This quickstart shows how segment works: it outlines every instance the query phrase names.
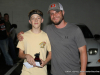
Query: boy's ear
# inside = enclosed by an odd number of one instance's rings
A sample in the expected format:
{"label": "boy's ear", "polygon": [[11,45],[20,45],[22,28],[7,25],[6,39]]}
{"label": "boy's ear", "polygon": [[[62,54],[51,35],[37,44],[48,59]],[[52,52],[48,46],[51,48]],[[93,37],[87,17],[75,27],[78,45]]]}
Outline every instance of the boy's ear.
{"label": "boy's ear", "polygon": [[30,25],[31,23],[31,21],[29,20]]}
{"label": "boy's ear", "polygon": [[44,20],[43,17],[41,22],[42,24]]}

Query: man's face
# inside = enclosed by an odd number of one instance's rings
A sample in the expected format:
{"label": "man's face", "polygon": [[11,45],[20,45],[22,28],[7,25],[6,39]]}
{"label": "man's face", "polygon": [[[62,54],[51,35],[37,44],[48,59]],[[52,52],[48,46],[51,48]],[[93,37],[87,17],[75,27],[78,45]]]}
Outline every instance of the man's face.
{"label": "man's face", "polygon": [[64,18],[64,11],[59,11],[59,12],[52,10],[49,11],[51,19],[51,20],[55,25],[59,25],[62,21]]}
{"label": "man's face", "polygon": [[9,21],[9,16],[7,15],[5,15],[4,18],[5,21]]}
{"label": "man's face", "polygon": [[29,22],[32,26],[32,27],[36,29],[39,28],[40,28],[42,21],[43,23],[43,18],[37,14],[33,14],[30,18]]}

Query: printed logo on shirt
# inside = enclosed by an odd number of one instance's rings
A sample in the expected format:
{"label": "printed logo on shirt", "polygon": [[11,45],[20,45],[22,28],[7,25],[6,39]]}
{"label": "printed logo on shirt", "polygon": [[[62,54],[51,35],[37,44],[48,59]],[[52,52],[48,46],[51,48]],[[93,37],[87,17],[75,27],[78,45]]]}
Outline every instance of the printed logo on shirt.
{"label": "printed logo on shirt", "polygon": [[1,28],[5,28],[5,25],[1,25]]}
{"label": "printed logo on shirt", "polygon": [[1,25],[0,28],[1,31],[7,30],[5,28],[5,25]]}
{"label": "printed logo on shirt", "polygon": [[40,45],[40,48],[44,48],[44,47],[46,44],[46,42],[42,42],[38,45]]}
{"label": "printed logo on shirt", "polygon": [[68,39],[68,36],[65,36],[65,39]]}

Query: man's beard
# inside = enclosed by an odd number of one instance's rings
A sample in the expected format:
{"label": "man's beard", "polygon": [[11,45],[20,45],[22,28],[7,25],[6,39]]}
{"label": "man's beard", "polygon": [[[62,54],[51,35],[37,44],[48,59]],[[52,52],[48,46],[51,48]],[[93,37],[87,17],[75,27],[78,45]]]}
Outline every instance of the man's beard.
{"label": "man's beard", "polygon": [[52,21],[54,25],[59,25],[62,21],[63,19],[64,21],[64,16],[62,14],[62,19],[58,22],[56,23]]}

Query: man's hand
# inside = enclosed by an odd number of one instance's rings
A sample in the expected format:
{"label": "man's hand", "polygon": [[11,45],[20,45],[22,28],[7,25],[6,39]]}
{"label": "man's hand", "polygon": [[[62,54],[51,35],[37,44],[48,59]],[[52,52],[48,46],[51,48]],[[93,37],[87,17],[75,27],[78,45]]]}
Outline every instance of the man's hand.
{"label": "man's hand", "polygon": [[21,41],[23,40],[23,36],[20,34],[24,34],[24,32],[22,31],[18,33],[17,36],[18,40]]}
{"label": "man's hand", "polygon": [[8,32],[7,33],[8,38],[9,36],[9,35],[12,33]]}
{"label": "man's hand", "polygon": [[86,75],[86,72],[80,72],[80,74],[78,75]]}
{"label": "man's hand", "polygon": [[31,55],[27,54],[26,55],[25,57],[28,63],[34,66],[36,66],[36,64],[33,57]]}

